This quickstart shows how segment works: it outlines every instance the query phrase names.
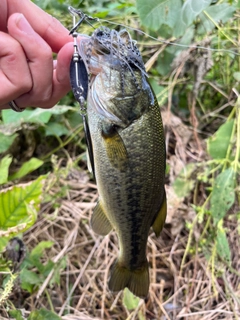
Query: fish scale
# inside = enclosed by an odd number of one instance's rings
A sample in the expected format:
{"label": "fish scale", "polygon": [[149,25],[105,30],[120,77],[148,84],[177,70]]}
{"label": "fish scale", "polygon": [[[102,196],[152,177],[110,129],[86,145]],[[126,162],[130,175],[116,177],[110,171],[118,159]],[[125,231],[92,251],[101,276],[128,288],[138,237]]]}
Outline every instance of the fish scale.
{"label": "fish scale", "polygon": [[[159,116],[159,106],[153,106],[151,114],[143,115],[144,119],[137,120],[131,128],[127,128],[120,133],[128,153],[129,159],[129,167],[124,172],[120,172],[112,167],[107,155],[104,151],[104,145],[99,130],[95,130],[97,127],[97,122],[102,120],[97,118],[95,113],[89,105],[88,112],[89,123],[93,144],[93,151],[95,162],[95,167],[96,177],[100,198],[103,199],[103,205],[110,221],[115,228],[119,239],[120,249],[122,255],[121,260],[125,267],[132,269],[141,266],[142,261],[146,261],[146,245],[149,230],[162,202],[164,173],[165,168],[164,163],[165,154],[164,149],[164,140],[159,138],[161,130],[161,120]],[[134,239],[135,236],[142,240],[138,245]],[[115,187],[115,179],[121,187],[117,189]],[[157,119],[155,127],[151,119]],[[133,145],[130,137],[134,137],[135,140]],[[133,226],[140,226],[137,229]],[[155,146],[153,149],[151,145]],[[135,191],[139,188],[138,192]]]}
{"label": "fish scale", "polygon": [[[138,49],[127,32],[119,32],[105,28],[104,31],[96,29],[90,39],[82,40],[79,46],[79,52],[84,61],[89,57],[89,43],[91,43],[92,51],[87,67],[91,75],[88,97],[87,113],[92,144],[92,152],[94,159],[94,169],[99,195],[99,200],[91,219],[92,228],[97,234],[106,235],[112,228],[116,231],[119,243],[119,256],[111,268],[109,287],[112,291],[118,291],[127,287],[137,296],[144,297],[148,294],[149,284],[149,278],[148,263],[146,255],[147,240],[151,226],[158,237],[163,226],[166,216],[166,203],[164,186],[165,164],[165,146],[162,122],[159,106],[146,77],[146,73]],[[119,57],[116,48],[121,47]],[[107,42],[103,39],[112,39]],[[123,75],[123,66],[125,71]]]}

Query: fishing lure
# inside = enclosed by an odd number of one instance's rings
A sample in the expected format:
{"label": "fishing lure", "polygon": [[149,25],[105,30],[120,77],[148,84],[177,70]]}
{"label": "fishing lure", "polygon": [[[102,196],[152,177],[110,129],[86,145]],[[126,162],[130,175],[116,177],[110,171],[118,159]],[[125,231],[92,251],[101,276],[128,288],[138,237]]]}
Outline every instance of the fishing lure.
{"label": "fishing lure", "polygon": [[[78,49],[77,38],[79,34],[76,31],[83,21],[85,21],[92,26],[89,20],[99,20],[87,15],[80,11],[70,6],[69,5],[68,9],[71,14],[73,18],[73,27],[70,31],[70,34],[73,36],[74,42],[73,44],[74,50],[73,56],[70,63],[70,82],[75,99],[79,102],[80,108],[80,115],[82,116],[87,146],[90,161],[92,169],[93,177],[94,175],[94,160],[92,152],[92,145],[90,133],[86,115],[87,113],[87,99],[89,82],[88,73],[85,64],[83,60],[79,54]],[[80,19],[76,24],[76,16],[80,17]]]}

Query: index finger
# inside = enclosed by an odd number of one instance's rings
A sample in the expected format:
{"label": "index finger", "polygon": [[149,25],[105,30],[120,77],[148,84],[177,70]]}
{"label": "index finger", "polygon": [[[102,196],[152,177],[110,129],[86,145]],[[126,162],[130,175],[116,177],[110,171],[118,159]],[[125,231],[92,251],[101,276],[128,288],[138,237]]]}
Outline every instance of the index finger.
{"label": "index finger", "polygon": [[7,32],[7,22],[10,15],[14,13],[22,13],[26,18],[31,25],[34,30],[47,42],[54,52],[58,52],[66,43],[72,41],[72,37],[69,36],[69,32],[58,20],[47,13],[41,9],[29,0],[0,0],[0,30]]}

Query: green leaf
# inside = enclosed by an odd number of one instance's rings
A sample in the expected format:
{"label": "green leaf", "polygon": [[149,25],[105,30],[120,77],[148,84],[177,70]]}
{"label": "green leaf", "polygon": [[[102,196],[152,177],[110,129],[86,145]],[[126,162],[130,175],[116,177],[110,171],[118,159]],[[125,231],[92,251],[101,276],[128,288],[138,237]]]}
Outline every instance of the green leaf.
{"label": "green leaf", "polygon": [[214,183],[211,197],[210,202],[210,211],[214,220],[214,223],[217,224],[220,220],[224,218],[227,212],[231,207],[233,204],[235,200],[235,194],[234,190],[235,184],[235,173],[233,169],[234,168],[228,168],[228,169],[219,174],[216,179]]}
{"label": "green leaf", "polygon": [[211,4],[212,0],[203,0],[199,1],[193,0],[186,0],[181,10],[181,18],[183,21],[187,26],[191,24],[196,17]]}
{"label": "green leaf", "polygon": [[42,283],[42,279],[40,277],[37,273],[24,268],[24,269],[21,270],[20,275],[21,284],[24,285],[26,283],[30,285],[37,285]]}
{"label": "green leaf", "polygon": [[235,72],[234,71],[233,76],[236,80],[240,82],[240,72]]}
{"label": "green leaf", "polygon": [[217,250],[218,254],[221,258],[229,263],[231,262],[231,254],[227,237],[225,231],[222,226],[223,222],[223,220],[220,220],[218,224],[217,235],[217,240],[216,238],[217,244]]}
{"label": "green leaf", "polygon": [[[40,269],[39,270],[44,277],[46,278],[53,269],[54,269],[55,272],[55,264],[52,260],[48,260],[46,264]],[[58,274],[58,278],[60,279],[60,274]]]}
{"label": "green leaf", "polygon": [[171,65],[175,57],[176,49],[172,47],[165,49],[160,55],[159,55],[157,63],[157,70],[159,74],[163,76],[167,75],[170,71],[171,69]]}
{"label": "green leaf", "polygon": [[178,13],[178,19],[176,24],[174,27],[174,36],[177,37],[182,36],[189,25],[190,25],[199,14],[211,4],[211,0],[203,0],[199,1],[193,0],[186,0],[183,5],[181,9],[180,13]]}
{"label": "green leaf", "polygon": [[179,175],[174,182],[173,185],[174,190],[178,197],[183,197],[187,196],[194,186],[194,181],[196,181],[191,178],[193,172],[195,169],[195,164],[191,163],[186,166],[186,167],[182,169]]}
{"label": "green leaf", "polygon": [[32,311],[30,315],[27,319],[28,320],[61,320],[61,318],[56,314],[50,311],[43,309],[39,309],[41,310]]}
{"label": "green leaf", "polygon": [[68,111],[76,111],[76,108],[70,106],[62,105],[57,105],[53,107],[54,108],[49,109],[49,111],[51,114],[58,115],[66,113]]}
{"label": "green leaf", "polygon": [[[205,11],[211,18],[214,21],[219,24],[220,22],[222,23],[226,23],[233,15],[233,14],[236,10],[236,8],[232,5],[227,4],[229,3],[223,3],[221,4],[220,4],[208,7]],[[214,23],[203,13],[202,12],[199,16],[201,23],[199,24],[198,31],[199,34],[205,34],[213,30],[215,27]]]}
{"label": "green leaf", "polygon": [[22,312],[19,310],[10,310],[9,313],[11,317],[14,317],[14,319],[19,320],[24,320],[23,315],[22,317]]}
{"label": "green leaf", "polygon": [[9,239],[8,237],[2,237],[1,235],[0,240],[0,253],[2,253],[5,249],[8,243]]}
{"label": "green leaf", "polygon": [[207,140],[207,149],[210,156],[214,159],[225,159],[229,145],[233,128],[234,123],[234,119],[230,119],[232,120],[228,121],[222,125],[218,129],[213,136],[208,139]]}
{"label": "green leaf", "polygon": [[30,260],[34,258],[39,259],[41,258],[45,249],[48,249],[52,247],[54,243],[53,241],[41,241],[31,252],[30,256]]}
{"label": "green leaf", "polygon": [[5,124],[9,124],[15,122],[20,122],[18,123],[24,122],[37,123],[41,125],[44,124],[48,123],[52,115],[54,114],[56,115],[64,113],[70,110],[74,109],[74,108],[67,106],[56,106],[48,110],[40,108],[37,108],[33,110],[24,110],[24,111],[20,113],[14,112],[12,109],[2,110],[2,115],[3,123]]}
{"label": "green leaf", "polygon": [[152,30],[156,31],[160,28],[162,24],[166,24],[170,27],[173,27],[179,17],[179,12],[181,9],[181,0],[136,0],[137,8],[142,24]]}
{"label": "green leaf", "polygon": [[48,122],[51,116],[51,112],[47,110],[38,108],[34,110],[25,110],[21,113],[17,113],[10,109],[2,111],[2,115],[3,123],[5,124],[9,124],[14,122],[18,123],[22,123],[27,122],[34,123],[43,124]]}
{"label": "green leaf", "polygon": [[[194,38],[195,28],[195,27],[196,26],[192,25],[188,27],[185,31],[182,37],[181,36],[181,40],[177,43],[187,46],[185,45],[191,45]],[[187,49],[185,48],[187,47],[180,47],[178,50],[178,52],[180,52]]]}
{"label": "green leaf", "polygon": [[[42,241],[32,250],[30,254],[28,254],[23,263],[23,268],[20,275],[22,286],[23,289],[27,290],[31,293],[36,290],[39,285],[42,284],[45,279],[49,274],[55,266],[55,263],[50,260],[49,259],[45,265],[41,261],[43,254],[44,250],[48,248],[51,248],[54,243],[55,242],[47,241]],[[37,269],[37,273],[30,270],[28,269],[33,269],[31,268]],[[28,281],[28,277],[31,277],[31,281]]]}
{"label": "green leaf", "polygon": [[54,265],[54,261],[53,263],[50,259],[46,265],[45,265],[41,263],[41,259],[43,256],[44,250],[50,248],[51,248],[54,243],[51,241],[41,241],[31,252],[31,253],[27,255],[27,257],[24,261],[24,263],[23,263],[26,268],[37,268],[40,273],[45,276],[49,275],[48,274],[52,269]]}
{"label": "green leaf", "polygon": [[45,129],[46,131],[46,136],[56,136],[60,137],[60,136],[69,134],[69,131],[63,124],[55,122],[49,122],[46,127]]}
{"label": "green leaf", "polygon": [[[150,78],[149,81],[150,84],[157,98],[162,95],[163,95],[163,91],[166,89],[163,86],[159,85],[157,81],[154,79]],[[165,97],[164,101],[166,101],[166,98],[168,97]],[[167,93],[166,94],[167,96]]]}
{"label": "green leaf", "polygon": [[4,134],[6,136],[10,136],[17,132],[18,131],[22,128],[21,123],[19,123],[13,122],[15,123],[3,124],[1,122],[0,127],[0,133]]}
{"label": "green leaf", "polygon": [[20,273],[20,276],[21,288],[27,291],[32,294],[32,293],[36,291],[42,283],[43,282],[43,278],[38,274],[32,271],[23,268]]}
{"label": "green leaf", "polygon": [[54,264],[54,272],[49,283],[50,286],[56,284],[60,286],[61,276],[62,272],[61,271],[65,269],[66,269],[67,263],[66,256],[65,256],[56,264]]}
{"label": "green leaf", "polygon": [[165,87],[161,86],[153,79],[149,79],[149,82],[155,94],[159,104],[161,106],[165,104],[168,98],[168,91]]}
{"label": "green leaf", "polygon": [[72,128],[74,128],[78,126],[83,123],[82,118],[82,117],[79,113],[75,111],[76,112],[69,112],[66,116],[67,120],[71,127]]}
{"label": "green leaf", "polygon": [[6,183],[8,180],[9,167],[12,161],[12,157],[10,155],[6,155],[0,162],[0,185]]}
{"label": "green leaf", "polygon": [[13,180],[22,178],[23,177],[42,166],[44,162],[43,161],[36,158],[31,158],[30,160],[24,163],[18,171],[9,177],[9,180]]}
{"label": "green leaf", "polygon": [[[6,230],[11,227],[15,227],[21,224],[23,229],[26,230],[31,226],[32,226],[36,219],[35,212],[39,207],[43,186],[43,182],[44,176],[40,176],[38,179],[29,183],[11,187],[0,191],[0,229]],[[22,233],[24,231],[21,229]]]}
{"label": "green leaf", "polygon": [[10,147],[17,136],[17,134],[9,135],[11,136],[7,135],[4,135],[4,134],[0,132],[0,153],[2,153],[8,150],[9,148]]}
{"label": "green leaf", "polygon": [[42,241],[32,250],[25,261],[26,266],[29,267],[36,267],[41,274],[47,273],[48,275],[48,268],[52,268],[54,264],[54,263],[50,261],[51,266],[47,265],[46,266],[41,263],[41,259],[43,256],[44,249],[51,248],[54,243],[51,241]]}
{"label": "green leaf", "polygon": [[140,299],[141,298],[137,297],[126,288],[125,287],[123,294],[123,303],[125,307],[129,310],[131,310],[136,309],[139,304]]}

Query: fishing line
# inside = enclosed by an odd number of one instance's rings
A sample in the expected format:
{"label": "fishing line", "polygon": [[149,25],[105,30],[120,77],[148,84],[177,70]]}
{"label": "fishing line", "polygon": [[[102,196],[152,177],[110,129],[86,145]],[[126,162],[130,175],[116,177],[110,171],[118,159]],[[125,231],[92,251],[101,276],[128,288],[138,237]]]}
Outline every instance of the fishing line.
{"label": "fishing line", "polygon": [[71,31],[74,29],[76,30],[77,27],[84,21],[88,24],[94,29],[96,28],[91,24],[89,20],[94,21],[95,19],[96,23],[98,23],[103,27],[102,21],[107,23],[123,27],[130,30],[135,31],[141,34],[146,36],[155,41],[161,43],[168,45],[171,45],[184,48],[193,49],[200,49],[208,51],[217,52],[221,52],[230,53],[235,55],[240,56],[240,53],[238,53],[232,50],[228,49],[224,49],[222,48],[218,49],[212,48],[208,48],[203,46],[195,45],[187,45],[170,41],[158,39],[150,35],[139,29],[135,28],[119,23],[113,22],[109,20],[106,19],[94,18],[85,14],[80,10],[74,9],[73,7],[69,6],[69,11],[73,14],[77,14],[81,19]]}
{"label": "fishing line", "polygon": [[132,27],[119,23],[113,22],[109,20],[104,19],[100,19],[98,18],[96,22],[103,26],[102,22],[104,22],[118,26],[120,26],[130,30],[135,31],[150,38],[151,39],[157,42],[169,45],[186,48],[193,49],[202,49],[207,51],[218,52],[228,53],[240,56],[240,53],[237,52],[229,49],[225,49],[221,48],[220,49],[210,48],[212,47],[208,48],[203,46],[195,45],[187,45],[169,41],[165,40],[161,40],[154,37],[139,29]]}

